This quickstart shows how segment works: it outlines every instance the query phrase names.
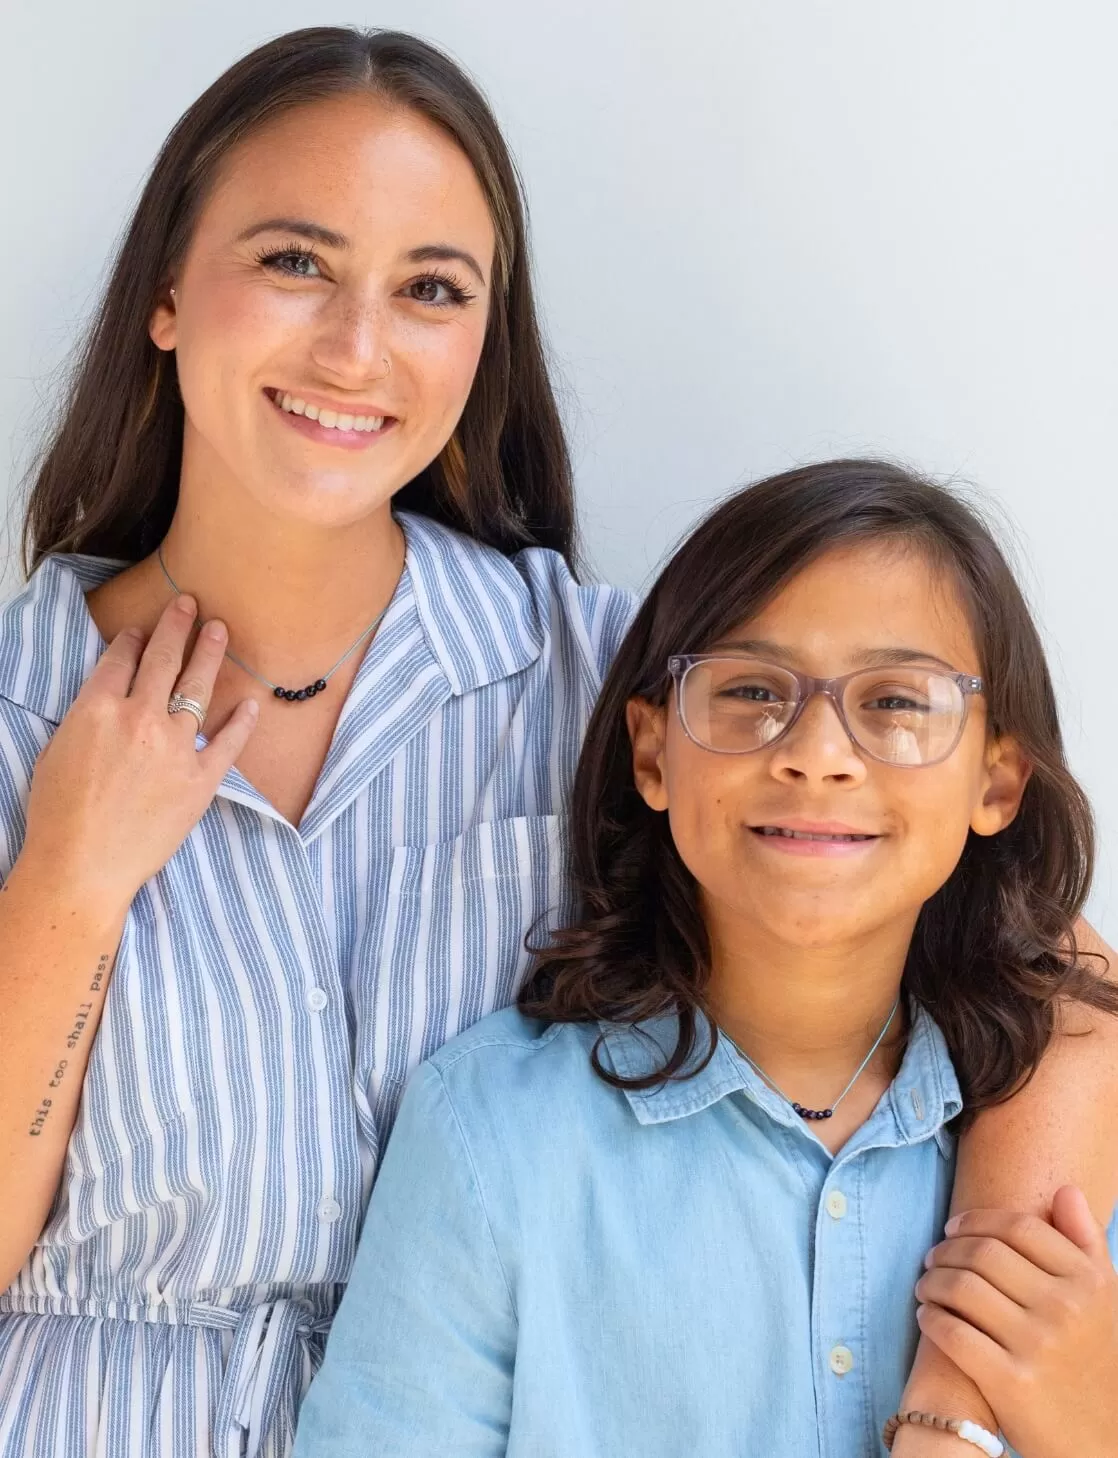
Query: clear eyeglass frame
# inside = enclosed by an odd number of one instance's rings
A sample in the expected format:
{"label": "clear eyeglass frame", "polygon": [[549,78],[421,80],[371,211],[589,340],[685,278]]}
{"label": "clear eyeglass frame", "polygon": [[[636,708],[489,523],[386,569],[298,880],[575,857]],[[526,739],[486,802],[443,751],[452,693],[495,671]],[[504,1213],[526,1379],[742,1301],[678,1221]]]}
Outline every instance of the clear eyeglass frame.
{"label": "clear eyeglass frame", "polygon": [[[808,702],[820,693],[829,700],[847,736],[855,747],[875,761],[895,767],[919,769],[941,763],[953,753],[962,736],[968,716],[970,698],[985,693],[984,681],[979,677],[959,672],[924,668],[920,665],[892,665],[900,669],[920,666],[929,678],[950,682],[958,692],[960,701],[957,727],[948,746],[932,757],[913,761],[903,761],[877,752],[860,738],[851,725],[845,707],[845,691],[850,682],[875,674],[888,673],[890,665],[855,670],[847,674],[828,678],[820,678],[746,654],[725,651],[673,656],[668,660],[667,669],[675,687],[677,714],[686,735],[695,744],[711,753],[734,755],[754,753],[771,747],[785,737],[799,719]],[[693,669],[702,664],[718,661],[748,663],[781,675],[796,686],[795,706],[789,718],[761,743],[754,746],[728,748],[711,745],[693,730],[686,713],[686,681]]]}

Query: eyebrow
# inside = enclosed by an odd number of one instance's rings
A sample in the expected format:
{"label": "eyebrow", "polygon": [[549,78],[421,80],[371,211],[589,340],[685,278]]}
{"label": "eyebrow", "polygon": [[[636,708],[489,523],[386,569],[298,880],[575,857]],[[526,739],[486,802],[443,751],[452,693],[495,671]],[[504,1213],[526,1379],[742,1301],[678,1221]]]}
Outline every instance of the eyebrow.
{"label": "eyebrow", "polygon": [[[236,242],[247,242],[263,233],[278,232],[307,239],[323,246],[341,251],[351,248],[350,240],[342,234],[309,220],[284,217],[277,217],[254,223],[239,235]],[[447,243],[427,244],[411,250],[404,256],[412,263],[459,261],[469,268],[484,286],[487,281],[477,260],[467,251]]]}
{"label": "eyebrow", "polygon": [[409,261],[418,263],[427,262],[446,262],[457,261],[462,263],[474,273],[481,284],[485,285],[486,280],[480,265],[469,252],[448,244],[437,243],[410,250],[406,256]]}
{"label": "eyebrow", "polygon": [[340,234],[308,220],[283,217],[276,217],[253,224],[238,235],[237,242],[246,242],[263,233],[270,232],[281,232],[305,238],[331,248],[342,250],[350,248],[349,240]]}
{"label": "eyebrow", "polygon": [[[904,646],[868,649],[852,655],[856,666],[872,667],[897,666],[917,661],[932,663],[951,673],[959,671],[954,666],[938,656],[922,649]],[[719,643],[714,651],[726,650],[744,652],[771,659],[781,663],[792,663],[794,656],[787,648],[769,640],[750,639]]]}

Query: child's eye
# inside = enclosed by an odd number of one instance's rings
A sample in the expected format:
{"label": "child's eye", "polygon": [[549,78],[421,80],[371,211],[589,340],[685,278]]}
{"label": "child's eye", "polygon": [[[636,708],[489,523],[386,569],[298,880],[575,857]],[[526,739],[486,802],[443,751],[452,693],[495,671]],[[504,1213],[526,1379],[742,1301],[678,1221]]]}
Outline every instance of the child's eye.
{"label": "child's eye", "polygon": [[868,710],[873,711],[897,713],[902,712],[922,713],[927,711],[928,705],[910,696],[897,693],[888,694],[883,693],[868,701],[864,706]]}
{"label": "child's eye", "polygon": [[784,696],[768,686],[756,683],[739,683],[725,686],[719,690],[719,698],[742,701],[752,703],[772,703],[783,702]]}
{"label": "child's eye", "polygon": [[419,302],[442,308],[471,302],[475,296],[448,275],[432,274],[415,280],[407,286],[407,291],[412,298]]}
{"label": "child's eye", "polygon": [[289,245],[282,248],[265,250],[257,255],[257,260],[261,265],[287,277],[312,278],[320,276],[318,259],[312,251],[302,247]]}

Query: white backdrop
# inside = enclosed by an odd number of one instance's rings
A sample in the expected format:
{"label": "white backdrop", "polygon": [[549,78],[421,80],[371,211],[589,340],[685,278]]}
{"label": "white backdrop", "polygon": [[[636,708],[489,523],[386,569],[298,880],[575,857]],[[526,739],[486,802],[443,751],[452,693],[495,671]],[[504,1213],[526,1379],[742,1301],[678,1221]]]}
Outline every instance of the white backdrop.
{"label": "white backdrop", "polygon": [[939,0],[935,7],[903,0],[565,0],[390,0],[333,13],[284,0],[5,1],[0,62],[0,251],[0,446],[10,495],[52,398],[49,379],[89,307],[113,241],[163,135],[186,105],[236,56],[275,33],[309,23],[350,22],[412,29],[451,50],[482,81],[509,136],[528,184],[542,301],[573,435],[589,556],[600,576],[638,586],[706,504],[742,480],[820,455],[876,450],[979,484],[1015,521],[1029,585],[1050,643],[1074,763],[1096,801],[1104,852],[1091,911],[1113,940],[1118,934],[1112,869],[1118,850],[1118,684],[1114,683],[1115,403],[1118,398],[1118,93],[1118,9],[1105,0]]}

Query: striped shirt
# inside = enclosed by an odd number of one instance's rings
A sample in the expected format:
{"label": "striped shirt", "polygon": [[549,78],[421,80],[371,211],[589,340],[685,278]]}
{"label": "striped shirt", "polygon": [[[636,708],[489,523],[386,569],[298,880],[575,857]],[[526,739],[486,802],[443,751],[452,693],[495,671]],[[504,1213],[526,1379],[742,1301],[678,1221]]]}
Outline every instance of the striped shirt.
{"label": "striped shirt", "polygon": [[[617,590],[578,586],[557,554],[532,549],[510,560],[421,517],[405,516],[406,567],[348,697],[313,796],[297,830],[234,769],[186,843],[136,897],[127,920],[56,1202],[29,1260],[0,1301],[0,1458],[200,1458],[276,1458],[290,1449],[298,1406],[318,1362],[350,1265],[376,1165],[409,1072],[455,1034],[512,1000],[527,961],[523,938],[543,918],[566,912],[562,821],[582,736],[604,672],[631,617],[632,599]],[[0,611],[0,875],[20,852],[32,766],[104,648],[83,596],[123,564],[78,555],[46,559],[22,594]]]}

